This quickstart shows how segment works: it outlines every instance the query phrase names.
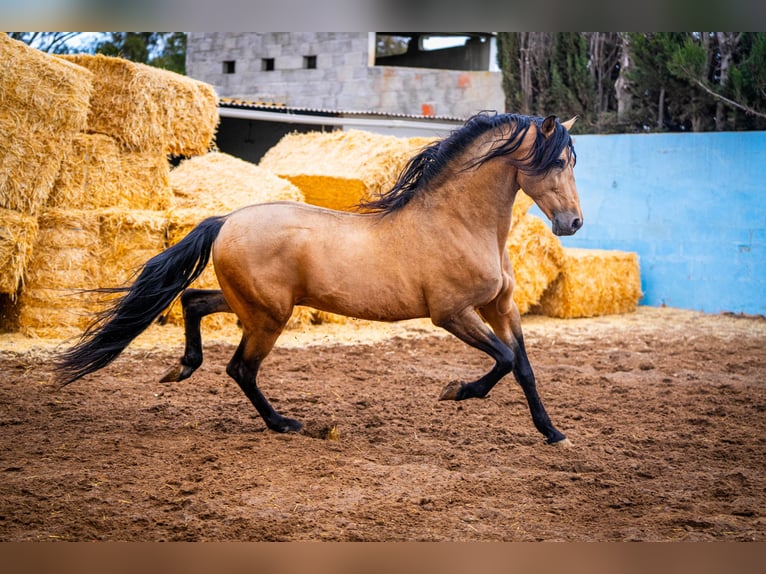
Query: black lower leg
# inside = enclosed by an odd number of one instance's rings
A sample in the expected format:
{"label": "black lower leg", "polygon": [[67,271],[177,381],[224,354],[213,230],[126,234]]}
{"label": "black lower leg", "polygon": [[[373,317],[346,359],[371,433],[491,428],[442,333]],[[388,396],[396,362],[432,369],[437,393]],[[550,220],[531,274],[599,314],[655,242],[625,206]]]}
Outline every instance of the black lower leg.
{"label": "black lower leg", "polygon": [[184,353],[180,360],[180,365],[177,365],[164,375],[160,382],[180,381],[189,377],[203,363],[203,354],[200,324],[203,317],[213,313],[231,311],[220,290],[208,290],[188,289],[181,295],[181,302],[184,320],[185,344]]}
{"label": "black lower leg", "polygon": [[485,398],[498,381],[512,370],[515,360],[513,351],[509,348],[493,333],[489,332],[486,341],[470,341],[471,345],[485,352],[494,358],[496,362],[494,366],[486,375],[475,381],[467,383],[454,382],[446,386],[440,395],[440,400],[463,400],[471,398]]}
{"label": "black lower leg", "polygon": [[237,383],[256,409],[269,429],[280,433],[300,431],[304,426],[299,421],[283,416],[277,412],[261,392],[256,383],[257,374],[260,364],[260,360],[251,360],[247,363],[243,357],[243,351],[244,343],[241,343],[227,367],[227,372]]}
{"label": "black lower leg", "polygon": [[536,387],[535,377],[525,350],[523,338],[519,338],[516,356],[517,360],[513,370],[516,379],[522,388],[528,403],[529,407],[535,427],[545,436],[549,444],[557,443],[566,440],[565,435],[556,429],[553,425],[546,411],[538,394]]}

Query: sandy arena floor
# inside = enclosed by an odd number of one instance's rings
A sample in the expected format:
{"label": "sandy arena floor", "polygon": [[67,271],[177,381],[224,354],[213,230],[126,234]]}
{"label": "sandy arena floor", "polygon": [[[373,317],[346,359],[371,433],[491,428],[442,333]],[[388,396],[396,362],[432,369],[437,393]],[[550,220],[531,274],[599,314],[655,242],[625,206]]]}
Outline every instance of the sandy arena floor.
{"label": "sandy arena floor", "polygon": [[278,410],[307,424],[305,434],[284,436],[269,431],[225,371],[237,335],[206,340],[206,362],[189,381],[164,385],[156,381],[181,356],[181,330],[155,326],[109,367],[59,391],[53,385],[50,364],[57,343],[0,334],[0,541],[41,540],[535,540],[766,540],[766,320],[643,307],[631,315],[581,320],[524,317],[527,346],[543,400],[555,424],[576,444],[572,450],[547,447],[532,425],[522,393],[511,377],[501,382],[486,400],[437,402],[438,393],[450,380],[474,380],[492,365],[488,358],[422,321],[393,325],[327,325],[285,333],[261,370],[261,388]]}

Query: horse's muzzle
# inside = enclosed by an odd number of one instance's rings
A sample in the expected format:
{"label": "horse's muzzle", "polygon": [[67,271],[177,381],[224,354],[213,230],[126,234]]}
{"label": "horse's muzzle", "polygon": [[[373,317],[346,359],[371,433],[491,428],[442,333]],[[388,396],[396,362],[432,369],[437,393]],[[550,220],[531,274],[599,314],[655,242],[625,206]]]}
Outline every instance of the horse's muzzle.
{"label": "horse's muzzle", "polygon": [[579,214],[563,212],[555,215],[552,221],[552,230],[555,235],[560,236],[565,236],[572,235],[583,226],[583,221]]}

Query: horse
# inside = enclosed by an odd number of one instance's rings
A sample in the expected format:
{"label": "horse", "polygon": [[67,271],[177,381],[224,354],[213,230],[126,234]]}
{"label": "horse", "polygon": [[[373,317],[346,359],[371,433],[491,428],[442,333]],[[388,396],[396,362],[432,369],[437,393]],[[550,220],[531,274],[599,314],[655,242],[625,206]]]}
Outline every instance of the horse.
{"label": "horse", "polygon": [[[62,387],[109,364],[181,294],[186,340],[183,357],[162,380],[178,381],[189,377],[202,363],[200,317],[215,312],[235,313],[242,330],[241,340],[226,368],[272,432],[301,432],[303,423],[278,413],[257,386],[258,371],[291,316],[294,306],[300,305],[361,319],[383,321],[427,318],[462,341],[490,356],[495,362],[491,370],[473,382],[451,382],[442,391],[438,399],[456,401],[486,397],[497,382],[512,371],[526,398],[534,425],[550,445],[571,446],[570,440],[552,424],[537,391],[535,377],[525,349],[519,311],[513,299],[514,275],[505,244],[510,229],[512,206],[519,188],[530,196],[550,221],[554,235],[572,235],[584,224],[573,172],[576,156],[569,131],[576,118],[563,123],[555,116],[542,117],[481,112],[446,137],[423,148],[408,161],[390,190],[360,203],[357,210],[343,212],[295,202],[274,202],[254,205],[203,220],[180,241],[147,261],[137,272],[131,285],[98,290],[118,294],[105,309],[98,313],[76,343],[58,356],[54,365]],[[211,257],[221,290],[188,289],[191,283],[201,274]]]}

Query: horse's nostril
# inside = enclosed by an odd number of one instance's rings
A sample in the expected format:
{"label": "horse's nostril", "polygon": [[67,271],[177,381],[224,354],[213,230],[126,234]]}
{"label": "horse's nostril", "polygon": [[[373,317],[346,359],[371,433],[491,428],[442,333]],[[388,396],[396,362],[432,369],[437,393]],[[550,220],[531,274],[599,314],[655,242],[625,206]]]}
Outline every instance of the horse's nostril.
{"label": "horse's nostril", "polygon": [[577,231],[582,225],[582,220],[579,218],[575,218],[572,222],[572,229],[573,231]]}

